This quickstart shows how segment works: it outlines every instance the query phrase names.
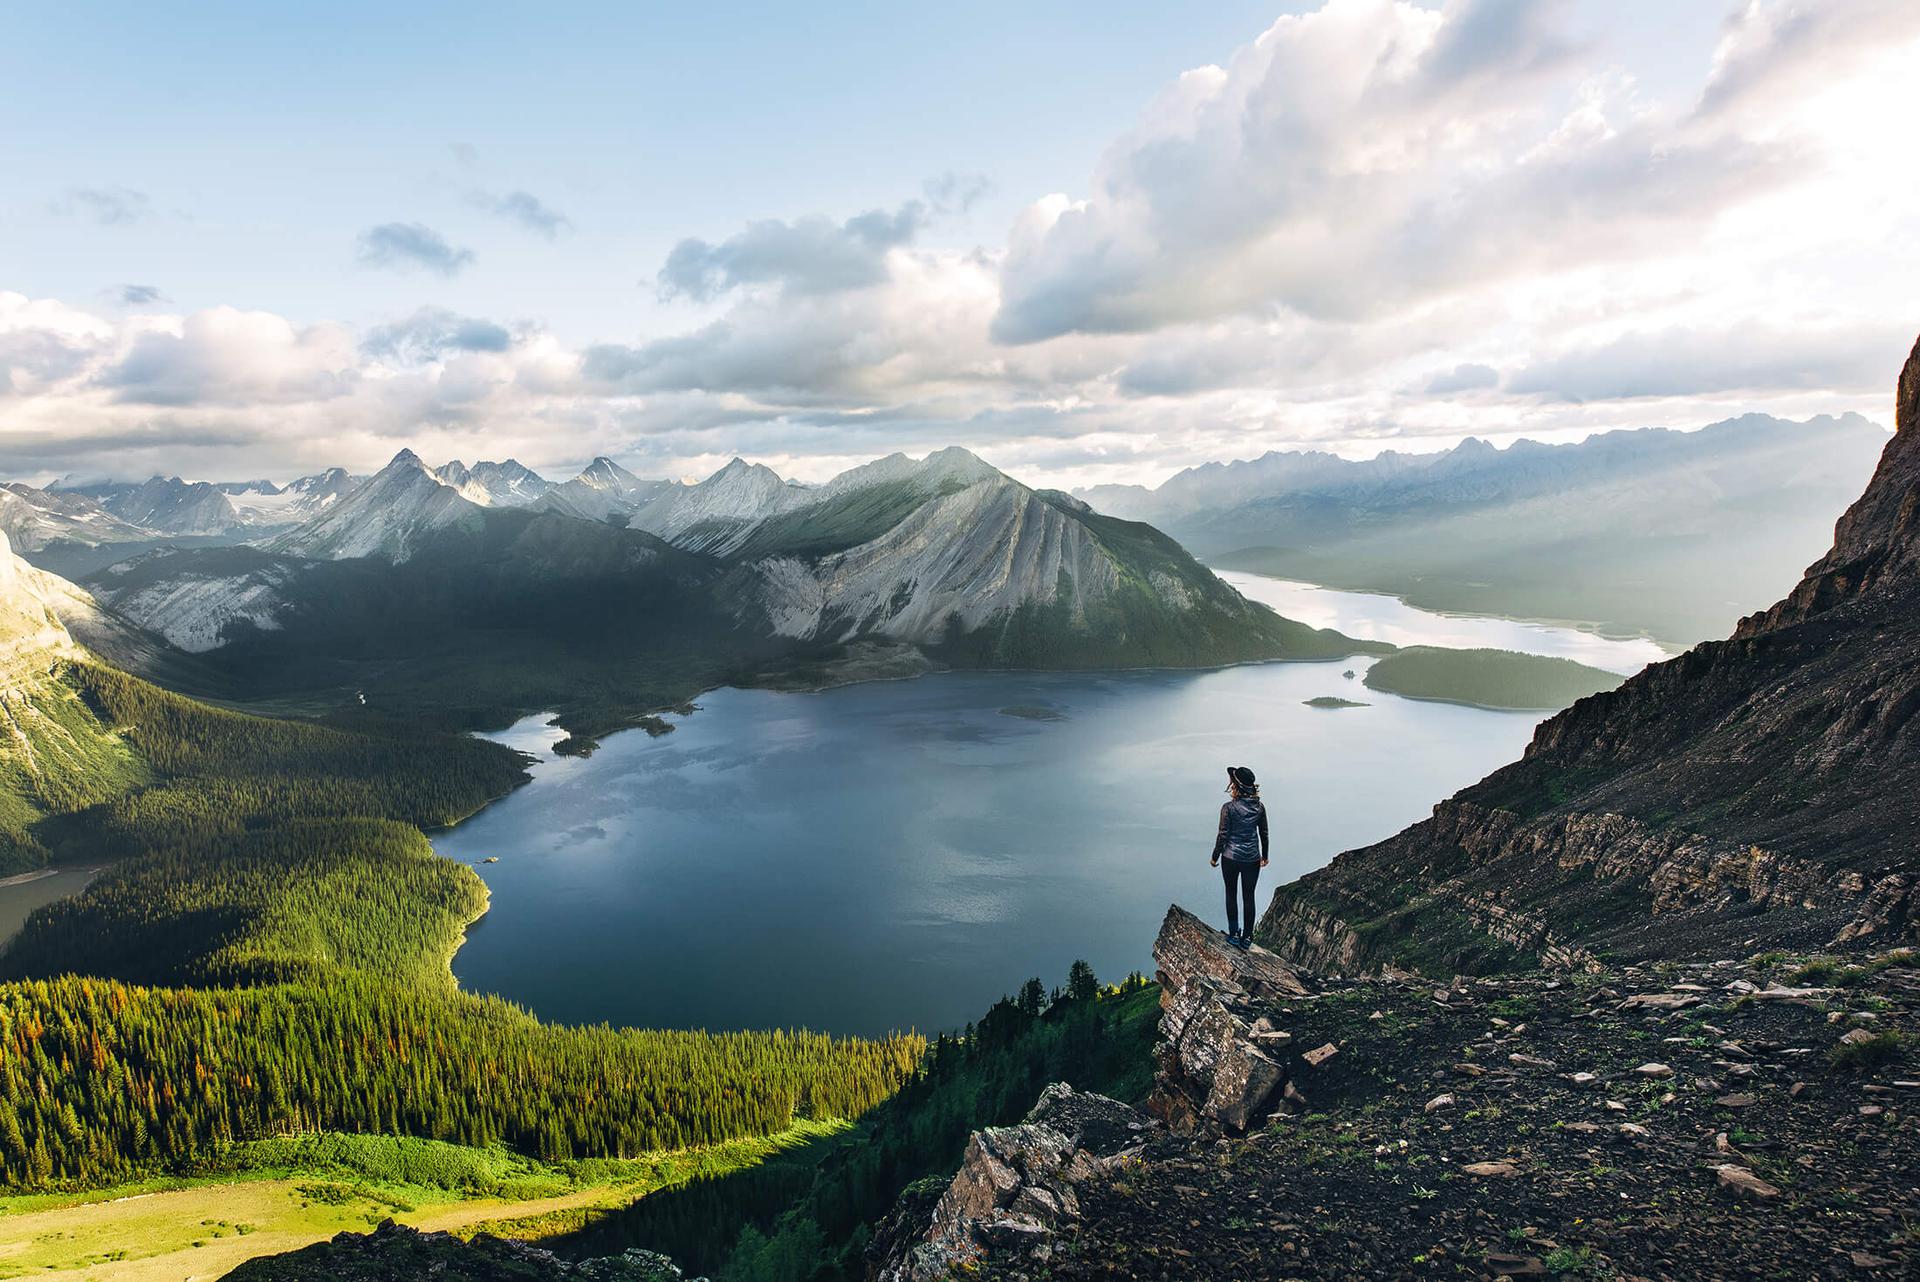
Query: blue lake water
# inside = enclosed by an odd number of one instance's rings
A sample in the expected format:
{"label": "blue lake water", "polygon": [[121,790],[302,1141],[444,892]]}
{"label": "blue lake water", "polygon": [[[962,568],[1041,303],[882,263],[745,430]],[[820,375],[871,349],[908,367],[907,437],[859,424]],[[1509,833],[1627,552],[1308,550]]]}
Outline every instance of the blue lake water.
{"label": "blue lake water", "polygon": [[[717,1029],[801,1025],[845,1034],[958,1027],[1032,974],[1059,984],[1072,960],[1085,957],[1107,980],[1150,966],[1149,945],[1168,902],[1178,899],[1213,919],[1222,917],[1220,877],[1206,864],[1228,763],[1257,770],[1271,815],[1275,854],[1259,896],[1347,848],[1379,840],[1427,814],[1435,802],[1519,754],[1537,717],[1399,698],[1363,688],[1361,660],[1323,664],[1266,664],[1199,673],[1047,674],[959,673],[810,694],[714,690],[665,737],[621,733],[586,760],[550,756],[557,732],[532,717],[497,737],[542,755],[533,783],[435,840],[443,855],[474,863],[491,890],[491,907],[454,960],[464,987],[505,995],[550,1020]],[[1324,593],[1311,621],[1349,630],[1381,610],[1407,630],[1409,606],[1365,594]],[[1597,647],[1621,670],[1637,667],[1631,645],[1549,628],[1556,644]],[[1367,701],[1366,707],[1322,711],[1302,702],[1326,694]]]}

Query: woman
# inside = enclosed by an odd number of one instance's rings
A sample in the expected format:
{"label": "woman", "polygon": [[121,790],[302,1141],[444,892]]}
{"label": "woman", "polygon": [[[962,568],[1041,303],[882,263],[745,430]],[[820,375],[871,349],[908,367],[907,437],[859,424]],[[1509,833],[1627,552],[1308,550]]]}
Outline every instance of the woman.
{"label": "woman", "polygon": [[1229,942],[1243,949],[1250,948],[1255,919],[1255,891],[1259,870],[1267,865],[1269,857],[1269,825],[1254,773],[1244,765],[1227,768],[1229,799],[1222,807],[1210,863],[1223,870]]}

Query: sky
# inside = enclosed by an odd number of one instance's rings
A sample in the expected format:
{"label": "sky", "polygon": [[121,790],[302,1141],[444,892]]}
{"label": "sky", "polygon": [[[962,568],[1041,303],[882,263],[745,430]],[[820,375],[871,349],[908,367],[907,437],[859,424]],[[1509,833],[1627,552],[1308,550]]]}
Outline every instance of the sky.
{"label": "sky", "polygon": [[0,478],[288,478],[334,464],[370,470],[406,445],[431,461],[513,457],[558,477],[605,453],[646,476],[701,476],[737,454],[811,481],[881,454],[962,445],[1034,484],[1155,483],[1184,466],[1300,447],[1367,455],[1651,425],[1691,427],[1754,410],[1795,417],[1855,410],[1886,423],[1894,375],[1920,324],[1920,191],[1906,162],[1920,105],[1920,5],[1908,0],[1505,0],[901,5],[137,5],[64,2],[10,5],[0,75]]}

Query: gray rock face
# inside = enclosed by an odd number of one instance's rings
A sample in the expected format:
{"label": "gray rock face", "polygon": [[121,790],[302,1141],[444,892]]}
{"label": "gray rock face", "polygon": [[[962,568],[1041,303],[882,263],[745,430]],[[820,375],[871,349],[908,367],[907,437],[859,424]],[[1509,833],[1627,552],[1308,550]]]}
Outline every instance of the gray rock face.
{"label": "gray rock face", "polygon": [[271,552],[320,559],[344,559],[375,556],[397,563],[407,560],[430,533],[455,527],[478,529],[482,508],[433,474],[411,450],[403,450],[376,475],[303,524],[274,538],[264,546]]}
{"label": "gray rock face", "polygon": [[1056,1229],[1081,1215],[1077,1186],[1130,1160],[1154,1125],[1145,1115],[1120,1102],[1059,1083],[1048,1087],[1022,1124],[978,1131],[969,1142],[959,1171],[928,1213],[923,1199],[906,1199],[876,1236],[877,1259],[874,1275],[881,1282],[931,1282],[949,1277],[992,1252],[996,1258],[1047,1259]]}
{"label": "gray rock face", "polygon": [[1149,1107],[1177,1133],[1210,1126],[1233,1132],[1244,1132],[1265,1114],[1286,1085],[1287,1071],[1279,1055],[1289,1038],[1259,1015],[1258,1006],[1309,993],[1300,976],[1264,948],[1241,951],[1188,911],[1171,905],[1155,945],[1157,977],[1161,985],[1162,1038],[1155,1092]]}

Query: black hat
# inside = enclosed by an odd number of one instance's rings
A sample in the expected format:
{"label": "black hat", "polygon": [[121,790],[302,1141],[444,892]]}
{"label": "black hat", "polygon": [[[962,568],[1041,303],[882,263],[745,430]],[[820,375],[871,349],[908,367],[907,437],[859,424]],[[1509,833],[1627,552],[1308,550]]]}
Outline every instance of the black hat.
{"label": "black hat", "polygon": [[1253,787],[1256,783],[1256,778],[1254,773],[1250,768],[1243,766],[1228,767],[1227,773],[1234,782],[1244,787]]}

